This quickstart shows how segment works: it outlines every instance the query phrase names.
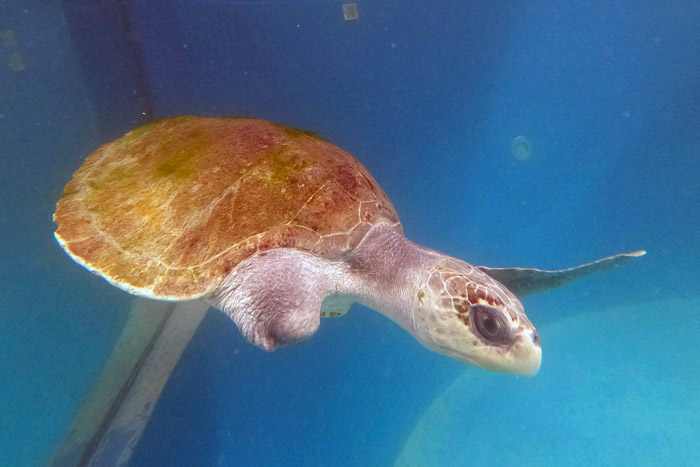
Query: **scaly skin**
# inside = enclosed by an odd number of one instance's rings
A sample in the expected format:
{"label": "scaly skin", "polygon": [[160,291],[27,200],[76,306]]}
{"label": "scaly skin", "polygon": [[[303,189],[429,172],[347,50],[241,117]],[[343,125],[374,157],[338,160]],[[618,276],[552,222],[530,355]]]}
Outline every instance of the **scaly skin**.
{"label": "scaly skin", "polygon": [[352,301],[359,301],[383,313],[411,333],[426,347],[457,359],[489,369],[531,375],[537,371],[541,357],[538,336],[516,296],[550,288],[643,255],[643,251],[614,256],[566,270],[548,271],[538,269],[477,267],[413,243],[403,237],[398,215],[388,198],[364,166],[350,154],[313,134],[260,120],[241,117],[205,117],[181,116],[149,123],[94,151],[84,162],[67,185],[54,213],[57,241],[75,261],[128,292],[153,299],[184,300],[204,298],[229,314],[250,341],[267,350],[308,339],[318,328],[321,316],[343,316]]}
{"label": "scaly skin", "polygon": [[211,297],[210,302],[230,316],[249,341],[267,350],[308,339],[319,327],[323,299],[330,295],[347,296],[380,312],[409,332],[427,348],[468,363],[492,370],[532,376],[540,369],[541,353],[537,332],[525,315],[520,301],[503,286],[481,271],[465,262],[415,244],[404,237],[389,224],[381,223],[372,227],[356,248],[342,258],[331,260],[298,250],[282,248],[259,253],[240,263]]}

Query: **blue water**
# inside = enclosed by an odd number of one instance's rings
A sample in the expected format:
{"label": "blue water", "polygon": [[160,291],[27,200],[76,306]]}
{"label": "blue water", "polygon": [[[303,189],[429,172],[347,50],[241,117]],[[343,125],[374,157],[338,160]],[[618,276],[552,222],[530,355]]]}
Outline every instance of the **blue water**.
{"label": "blue water", "polygon": [[[310,342],[268,354],[248,344],[225,316],[211,309],[168,383],[131,462],[131,466],[290,465],[410,465],[505,465],[519,460],[534,465],[697,465],[700,418],[698,356],[700,259],[700,5],[697,1],[483,2],[358,2],[359,20],[344,21],[340,1],[153,0],[148,2],[4,0],[0,6],[0,31],[12,31],[15,41],[0,41],[0,254],[0,466],[42,466],[60,440],[97,377],[126,319],[131,297],[72,263],[53,241],[52,211],[65,183],[92,149],[151,119],[184,114],[254,116],[314,131],[360,158],[393,201],[409,239],[477,264],[560,268],[620,252],[646,248],[648,255],[634,264],[523,300],[529,316],[540,329],[544,355],[541,373],[533,380],[474,369],[423,349],[412,337],[375,312],[356,305],[343,319],[327,319]],[[512,158],[511,141],[520,134],[532,141],[534,156],[521,163]]]}

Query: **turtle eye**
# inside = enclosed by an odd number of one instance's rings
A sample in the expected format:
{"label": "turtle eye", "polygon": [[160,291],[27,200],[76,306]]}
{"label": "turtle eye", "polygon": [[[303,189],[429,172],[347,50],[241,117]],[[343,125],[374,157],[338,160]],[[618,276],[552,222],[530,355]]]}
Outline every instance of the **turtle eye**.
{"label": "turtle eye", "polygon": [[508,329],[505,322],[496,309],[482,305],[476,305],[471,307],[472,318],[477,331],[482,338],[490,342],[501,344],[507,344],[511,341]]}

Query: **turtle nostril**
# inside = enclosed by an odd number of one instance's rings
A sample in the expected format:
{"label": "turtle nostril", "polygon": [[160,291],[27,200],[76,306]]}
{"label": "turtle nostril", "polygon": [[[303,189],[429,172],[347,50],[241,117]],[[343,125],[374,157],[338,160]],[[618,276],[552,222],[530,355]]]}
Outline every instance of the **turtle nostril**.
{"label": "turtle nostril", "polygon": [[533,329],[532,332],[531,336],[534,344],[538,346],[540,345],[540,340],[538,331]]}

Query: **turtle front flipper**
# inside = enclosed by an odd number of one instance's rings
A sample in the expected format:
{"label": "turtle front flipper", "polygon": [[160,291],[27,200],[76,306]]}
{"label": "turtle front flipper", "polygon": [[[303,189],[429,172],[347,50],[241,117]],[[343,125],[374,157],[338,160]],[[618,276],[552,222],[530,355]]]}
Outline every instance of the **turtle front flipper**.
{"label": "turtle front flipper", "polygon": [[493,268],[479,265],[478,268],[505,286],[514,294],[519,297],[532,293],[557,287],[571,281],[596,272],[623,264],[634,258],[647,254],[643,249],[635,252],[611,256],[571,268],[559,270],[545,270],[530,268]]}
{"label": "turtle front flipper", "polygon": [[230,316],[248,341],[268,351],[272,351],[281,346],[299,343],[309,339],[319,328],[322,304],[326,296],[333,294],[333,262],[296,249],[279,248],[259,252],[238,264],[209,299],[210,303]]}

